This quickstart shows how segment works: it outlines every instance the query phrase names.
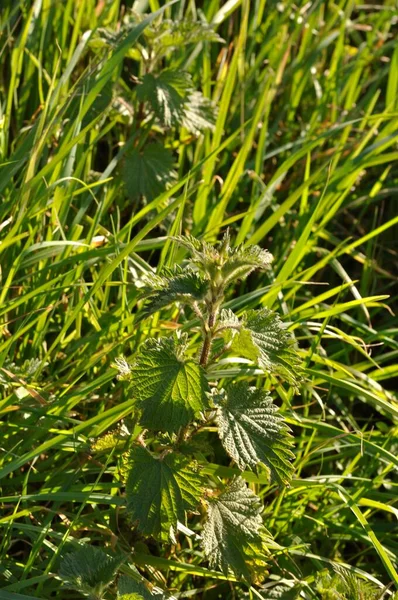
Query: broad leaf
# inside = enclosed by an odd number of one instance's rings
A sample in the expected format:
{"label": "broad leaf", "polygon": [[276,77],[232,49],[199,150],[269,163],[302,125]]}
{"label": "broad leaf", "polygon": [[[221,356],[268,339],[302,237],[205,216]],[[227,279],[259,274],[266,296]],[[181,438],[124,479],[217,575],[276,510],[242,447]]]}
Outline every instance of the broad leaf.
{"label": "broad leaf", "polygon": [[162,145],[157,143],[150,143],[141,150],[134,149],[126,155],[123,172],[123,176],[129,196],[133,199],[137,199],[143,197],[150,201],[160,195],[176,178],[176,173],[173,169],[174,164],[174,160],[171,152]]}
{"label": "broad leaf", "polygon": [[209,130],[213,130],[215,126],[215,120],[217,112],[214,105],[211,100],[207,98],[199,91],[194,90],[190,92],[184,105],[184,112],[182,121],[182,125],[191,132],[196,135],[199,135],[202,131]]}
{"label": "broad leaf", "polygon": [[200,92],[194,89],[191,76],[187,72],[166,69],[157,76],[146,74],[137,89],[137,97],[142,102],[146,101],[150,104],[155,115],[165,127],[176,127],[182,125],[192,132],[196,134],[206,129],[213,129],[215,120],[215,110],[211,101],[203,96]]}
{"label": "broad leaf", "polygon": [[291,478],[293,470],[291,459],[295,457],[291,450],[292,442],[292,437],[289,433],[289,429],[281,415],[277,414],[277,409],[268,393],[250,386],[244,382],[231,385],[227,388],[224,398],[219,394],[219,405],[217,409],[217,419],[219,436],[226,451],[236,462],[240,469],[244,470],[248,467],[255,469],[259,463],[264,464],[269,470],[273,479],[282,484],[287,484]]}
{"label": "broad leaf", "polygon": [[143,344],[131,371],[132,375],[132,392],[137,400],[142,411],[140,422],[143,427],[150,429],[171,432],[177,432],[180,427],[184,427],[197,415],[208,406],[207,393],[209,388],[203,368],[190,358],[185,358],[183,354],[184,348],[179,347],[178,342],[173,338],[163,338],[159,340],[150,339]]}
{"label": "broad leaf", "polygon": [[62,560],[59,574],[67,586],[82,593],[100,597],[105,589],[112,583],[117,570],[125,558],[120,556],[113,557],[108,555],[98,548],[88,545],[75,552],[66,555]]}
{"label": "broad leaf", "polygon": [[198,505],[202,492],[202,478],[187,458],[171,453],[161,457],[156,457],[143,447],[136,447],[131,450],[128,458],[129,472],[126,485],[127,505],[133,520],[138,522],[138,529],[148,535],[173,537],[178,521],[186,523],[186,510],[194,510]]}
{"label": "broad leaf", "polygon": [[148,101],[157,117],[168,127],[180,125],[184,117],[184,104],[187,99],[192,86],[191,80],[189,74],[183,72],[166,69],[157,76],[150,74],[146,74],[137,89],[137,96],[140,101]]}
{"label": "broad leaf", "polygon": [[150,314],[156,312],[162,308],[176,302],[190,303],[203,300],[207,293],[209,287],[208,282],[201,277],[197,272],[179,267],[172,269],[165,269],[158,275],[155,274],[147,276],[145,280],[146,286],[143,291],[143,296],[150,297],[145,307],[145,313]]}
{"label": "broad leaf", "polygon": [[241,321],[241,329],[232,341],[231,349],[241,356],[252,360],[269,373],[279,375],[294,385],[301,379],[302,373],[301,359],[294,348],[294,338],[285,328],[284,324],[276,313],[266,308],[259,310],[248,310]]}
{"label": "broad leaf", "polygon": [[215,498],[207,498],[208,508],[207,519],[204,525],[202,537],[204,551],[212,567],[220,568],[227,575],[229,567],[239,576],[243,576],[247,579],[251,579],[251,570],[247,561],[252,559],[252,544],[261,546],[262,530],[261,507],[259,499],[247,486],[242,478],[236,478],[225,491]]}

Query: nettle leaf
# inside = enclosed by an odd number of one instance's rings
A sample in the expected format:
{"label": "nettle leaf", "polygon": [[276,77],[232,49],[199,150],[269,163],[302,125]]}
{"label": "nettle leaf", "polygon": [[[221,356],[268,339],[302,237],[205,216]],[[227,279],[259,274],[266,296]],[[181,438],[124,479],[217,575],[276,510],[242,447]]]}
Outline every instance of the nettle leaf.
{"label": "nettle leaf", "polygon": [[225,42],[214,30],[210,25],[201,21],[194,21],[190,19],[179,20],[175,21],[164,19],[160,24],[154,25],[146,30],[144,34],[147,39],[153,39],[154,46],[160,51],[191,44],[196,44],[202,42]]}
{"label": "nettle leaf", "polygon": [[199,240],[190,235],[186,236],[175,236],[173,239],[188,249],[192,256],[191,261],[205,272],[210,281],[222,281],[224,286],[233,281],[246,277],[255,270],[266,270],[272,262],[273,258],[269,252],[255,245],[246,247],[240,245],[235,248],[231,246],[229,233],[227,232],[221,241],[214,245],[212,245],[205,241]]}
{"label": "nettle leaf", "polygon": [[241,328],[238,334],[234,336],[230,349],[240,356],[251,359],[267,372],[280,375],[295,387],[302,376],[302,365],[301,360],[294,347],[294,338],[286,329],[278,314],[267,308],[252,310],[247,311],[241,321]]}
{"label": "nettle leaf", "polygon": [[133,199],[144,197],[149,201],[155,198],[165,191],[166,187],[174,181],[177,175],[173,168],[174,164],[174,159],[171,152],[159,143],[150,143],[141,150],[134,149],[126,155],[123,172],[123,176],[129,196]]}
{"label": "nettle leaf", "polygon": [[282,484],[287,484],[291,479],[293,468],[290,460],[295,457],[291,450],[292,442],[292,437],[289,433],[290,429],[284,421],[283,417],[276,413],[278,409],[267,392],[249,386],[244,382],[229,385],[223,397],[220,393],[218,397],[217,419],[219,437],[226,451],[236,462],[240,469],[244,470],[248,467],[255,469],[259,463],[264,464],[269,470],[273,479]]}
{"label": "nettle leaf", "polygon": [[177,432],[180,427],[184,427],[197,415],[208,406],[207,393],[209,389],[203,368],[193,360],[183,356],[184,347],[179,346],[175,338],[163,338],[159,340],[149,339],[143,344],[131,371],[132,375],[132,393],[138,401],[142,412],[140,422],[142,426],[149,429],[170,432]]}
{"label": "nettle leaf", "polygon": [[232,330],[233,336],[240,328],[240,320],[231,309],[222,309],[219,314],[217,331],[220,332],[224,330]]}
{"label": "nettle leaf", "polygon": [[208,282],[202,278],[199,274],[191,269],[184,269],[177,266],[173,269],[164,269],[159,275],[155,274],[147,275],[145,279],[146,286],[143,290],[143,297],[150,297],[143,311],[147,314],[151,314],[175,302],[190,303],[203,300],[207,293],[209,288]]}
{"label": "nettle leaf", "polygon": [[190,74],[185,72],[166,69],[156,76],[150,73],[145,75],[137,89],[137,97],[142,102],[148,101],[157,118],[167,127],[176,127],[182,125],[192,132],[196,134],[206,129],[213,129],[215,121],[215,109],[211,101],[194,88]]}
{"label": "nettle leaf", "polygon": [[126,576],[122,576],[118,582],[118,600],[134,600],[139,598],[143,600],[173,600],[173,597],[166,595],[163,590],[157,587],[153,587],[151,590],[143,583],[139,581],[136,581]]}
{"label": "nettle leaf", "polygon": [[202,539],[204,551],[209,561],[211,567],[220,568],[226,575],[230,567],[238,576],[242,576],[247,579],[251,579],[251,570],[248,561],[252,561],[253,551],[253,544],[261,547],[263,529],[262,524],[260,500],[247,486],[243,479],[239,477],[234,480],[217,498],[207,498],[208,508],[207,519],[203,528]]}
{"label": "nettle leaf", "polygon": [[171,453],[161,457],[156,457],[143,447],[136,447],[131,450],[128,458],[129,470],[126,484],[127,506],[134,521],[138,521],[138,530],[148,535],[173,537],[178,521],[186,523],[186,511],[196,509],[201,497],[203,481],[202,476],[195,470],[195,466],[185,457]]}
{"label": "nettle leaf", "polygon": [[192,133],[198,136],[202,131],[209,130],[214,130],[217,112],[214,105],[211,100],[207,98],[199,91],[191,91],[184,106],[184,112],[182,121],[182,125]]}
{"label": "nettle leaf", "polygon": [[62,560],[59,574],[67,586],[84,594],[89,594],[97,597],[101,597],[102,593],[112,582],[118,569],[125,558],[121,556],[111,557],[98,548],[88,545],[75,552],[66,555]]}
{"label": "nettle leaf", "polygon": [[182,121],[184,117],[184,104],[192,87],[190,76],[182,71],[175,71],[170,69],[166,69],[157,76],[149,73],[144,76],[142,82],[137,89],[137,97],[141,102],[148,101],[150,104],[155,114],[162,122],[166,127],[178,126]]}

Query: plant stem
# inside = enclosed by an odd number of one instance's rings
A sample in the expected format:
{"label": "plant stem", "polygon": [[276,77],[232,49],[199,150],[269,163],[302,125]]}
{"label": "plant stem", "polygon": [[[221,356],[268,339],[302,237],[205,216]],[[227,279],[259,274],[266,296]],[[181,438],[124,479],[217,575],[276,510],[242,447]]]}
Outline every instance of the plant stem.
{"label": "plant stem", "polygon": [[207,324],[206,329],[205,337],[200,359],[200,365],[204,367],[207,365],[210,353],[213,336],[213,329],[215,324],[216,318],[216,308],[212,305]]}

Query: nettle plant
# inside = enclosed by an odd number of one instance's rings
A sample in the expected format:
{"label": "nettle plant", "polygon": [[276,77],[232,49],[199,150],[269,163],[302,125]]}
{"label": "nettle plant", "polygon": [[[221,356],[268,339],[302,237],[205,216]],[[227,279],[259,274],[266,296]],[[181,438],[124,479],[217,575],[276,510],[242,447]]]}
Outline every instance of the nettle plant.
{"label": "nettle plant", "polygon": [[[132,522],[140,533],[165,543],[177,544],[177,536],[194,534],[187,524],[199,535],[204,558],[211,568],[233,573],[240,579],[252,582],[263,576],[272,538],[263,525],[261,501],[245,481],[248,470],[266,469],[271,479],[279,485],[287,485],[292,476],[293,440],[288,427],[269,393],[261,385],[253,386],[248,376],[221,386],[217,366],[232,364],[231,357],[243,357],[256,365],[256,379],[261,371],[266,378],[273,374],[296,388],[301,376],[301,362],[294,345],[294,340],[276,313],[266,308],[246,311],[238,317],[232,310],[223,308],[227,289],[257,269],[266,271],[272,260],[271,254],[257,246],[232,247],[228,232],[219,244],[213,245],[189,236],[179,236],[172,239],[190,251],[188,263],[145,278],[143,313],[148,316],[173,303],[193,311],[189,332],[179,332],[172,335],[145,339],[133,361],[119,360],[119,377],[128,381],[128,392],[135,401],[136,435],[123,459],[127,509]],[[225,452],[218,466],[206,459],[207,447],[219,449],[218,437]],[[227,456],[232,462],[231,476],[225,483]],[[201,337],[200,350],[195,352],[198,333]]]}
{"label": "nettle plant", "polygon": [[[128,196],[133,200],[152,201],[177,180],[176,159],[173,150],[187,148],[196,137],[206,131],[213,131],[218,107],[198,89],[186,66],[187,52],[192,51],[200,43],[224,43],[222,39],[207,22],[188,19],[171,20],[159,15],[154,21],[147,25],[139,39],[127,54],[126,70],[114,87],[110,105],[113,116],[135,131],[133,145],[125,153],[122,175]],[[125,15],[119,30],[99,28],[89,44],[96,53],[103,53],[115,49],[124,37],[142,21],[144,17],[131,11]],[[110,90],[98,102],[109,102]]]}

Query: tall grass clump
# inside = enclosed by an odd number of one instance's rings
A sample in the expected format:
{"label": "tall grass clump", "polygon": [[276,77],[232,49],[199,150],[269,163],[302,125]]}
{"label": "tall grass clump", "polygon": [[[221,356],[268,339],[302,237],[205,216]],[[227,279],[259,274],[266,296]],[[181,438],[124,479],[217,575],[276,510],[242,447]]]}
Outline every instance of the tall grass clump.
{"label": "tall grass clump", "polygon": [[398,439],[396,282],[398,95],[397,7],[394,0],[377,3],[219,0],[161,3],[156,0],[1,0],[0,13],[0,600],[99,598],[313,598],[346,600],[392,598],[398,587],[397,467]]}

